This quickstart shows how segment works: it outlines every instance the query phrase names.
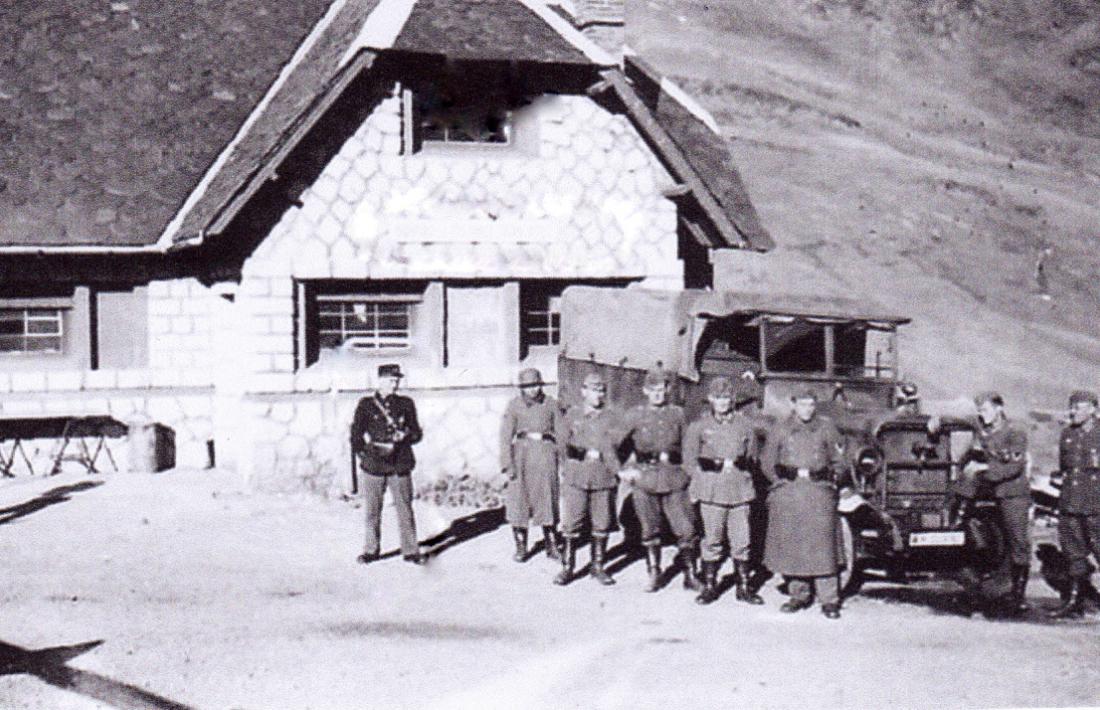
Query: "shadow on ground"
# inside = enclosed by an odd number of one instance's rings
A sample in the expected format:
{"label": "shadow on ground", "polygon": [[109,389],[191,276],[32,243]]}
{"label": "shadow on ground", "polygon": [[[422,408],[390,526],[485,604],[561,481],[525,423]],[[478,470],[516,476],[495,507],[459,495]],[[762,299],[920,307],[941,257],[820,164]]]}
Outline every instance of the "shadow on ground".
{"label": "shadow on ground", "polygon": [[76,693],[113,707],[137,710],[191,710],[187,706],[129,684],[117,681],[99,674],[70,667],[68,663],[73,659],[101,645],[103,641],[97,640],[79,644],[54,647],[33,651],[0,641],[0,676],[22,674],[31,675],[57,688]]}
{"label": "shadow on ground", "polygon": [[0,509],[0,525],[6,524],[18,519],[32,514],[48,507],[70,500],[71,494],[88,490],[102,485],[103,481],[86,481],[80,483],[54,488],[41,494],[35,498],[20,504]]}

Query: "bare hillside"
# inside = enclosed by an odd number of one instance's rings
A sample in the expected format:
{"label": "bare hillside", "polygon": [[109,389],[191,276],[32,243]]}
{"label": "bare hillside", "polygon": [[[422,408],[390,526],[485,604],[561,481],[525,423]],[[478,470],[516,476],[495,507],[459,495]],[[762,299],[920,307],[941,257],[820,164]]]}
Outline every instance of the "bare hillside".
{"label": "bare hillside", "polygon": [[991,385],[1003,389],[1018,407],[1060,408],[1071,387],[1099,384],[1100,208],[1100,2],[1076,0],[639,0],[628,20],[630,45],[701,98],[723,127],[761,216],[781,247],[764,258],[767,277],[777,287],[862,295],[915,319],[903,343],[903,369],[933,397],[946,398]]}

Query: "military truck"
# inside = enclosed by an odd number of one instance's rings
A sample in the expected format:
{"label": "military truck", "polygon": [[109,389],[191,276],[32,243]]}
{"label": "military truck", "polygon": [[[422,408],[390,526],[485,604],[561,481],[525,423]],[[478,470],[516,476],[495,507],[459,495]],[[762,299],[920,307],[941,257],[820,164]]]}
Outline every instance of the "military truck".
{"label": "military truck", "polygon": [[872,573],[897,582],[931,572],[949,573],[968,587],[987,596],[1000,594],[998,574],[1007,570],[1007,554],[994,500],[979,500],[961,526],[950,518],[951,490],[973,441],[973,424],[962,419],[944,420],[937,436],[928,432],[928,421],[898,375],[898,330],[910,319],[877,311],[856,300],[697,290],[666,291],[577,286],[566,289],[561,302],[560,396],[567,405],[578,400],[580,384],[587,372],[598,369],[607,380],[609,401],[623,407],[643,402],[641,383],[648,367],[663,367],[678,374],[672,395],[692,419],[704,409],[707,382],[717,376],[731,377],[757,422],[761,440],[772,422],[791,413],[791,394],[810,388],[818,395],[819,411],[833,418],[843,434],[850,482],[842,491],[840,507],[843,556],[842,586],[847,594],[855,593]]}

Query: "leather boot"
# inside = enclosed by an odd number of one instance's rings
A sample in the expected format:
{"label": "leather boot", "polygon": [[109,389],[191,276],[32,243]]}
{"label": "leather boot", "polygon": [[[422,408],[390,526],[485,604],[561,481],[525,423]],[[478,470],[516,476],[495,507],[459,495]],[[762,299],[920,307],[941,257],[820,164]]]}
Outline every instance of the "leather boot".
{"label": "leather boot", "polygon": [[644,591],[649,592],[655,592],[659,589],[661,572],[661,549],[659,545],[645,545],[646,559],[646,566],[648,578]]}
{"label": "leather boot", "polygon": [[1049,618],[1056,619],[1062,619],[1075,618],[1081,616],[1084,610],[1084,589],[1087,582],[1087,578],[1075,578],[1072,583],[1068,594],[1062,605],[1048,614]]}
{"label": "leather boot", "polygon": [[614,579],[605,571],[606,555],[608,538],[605,536],[593,536],[591,548],[592,552],[591,558],[591,576],[601,584],[607,586],[615,584]]}
{"label": "leather boot", "polygon": [[700,591],[702,586],[698,577],[696,563],[696,558],[694,550],[688,549],[682,549],[679,555],[684,577],[683,582],[683,589],[693,591]]}
{"label": "leather boot", "polygon": [[749,582],[749,562],[741,560],[734,560],[734,567],[736,578],[735,598],[739,601],[754,605],[760,605],[764,604],[764,600],[754,591],[750,589]]}
{"label": "leather boot", "polygon": [[701,562],[702,574],[702,590],[695,599],[696,603],[702,605],[706,605],[715,601],[718,597],[717,582],[717,578],[719,563],[705,560]]}
{"label": "leather boot", "polygon": [[543,526],[544,544],[546,556],[553,560],[561,560],[560,547],[560,539],[555,529],[551,526]]}
{"label": "leather boot", "polygon": [[576,538],[566,536],[564,540],[564,548],[561,557],[562,565],[562,569],[554,579],[555,585],[566,585],[572,580],[575,566]]}
{"label": "leather boot", "polygon": [[1029,576],[1029,566],[1025,565],[1013,565],[1012,570],[1012,610],[1016,613],[1023,613],[1030,610],[1030,606],[1026,599],[1026,588]]}
{"label": "leather boot", "polygon": [[512,527],[515,544],[515,552],[513,557],[514,561],[522,563],[526,561],[527,557],[527,532],[526,528]]}

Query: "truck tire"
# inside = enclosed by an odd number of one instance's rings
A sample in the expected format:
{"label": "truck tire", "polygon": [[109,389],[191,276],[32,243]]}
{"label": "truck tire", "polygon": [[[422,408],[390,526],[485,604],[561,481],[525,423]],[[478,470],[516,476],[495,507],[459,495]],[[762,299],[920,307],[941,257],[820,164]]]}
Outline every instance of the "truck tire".
{"label": "truck tire", "polygon": [[840,548],[843,558],[839,573],[839,586],[841,598],[845,598],[857,595],[864,581],[864,575],[861,562],[857,556],[855,530],[848,516],[841,515],[839,523],[839,536]]}

